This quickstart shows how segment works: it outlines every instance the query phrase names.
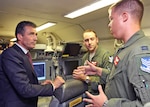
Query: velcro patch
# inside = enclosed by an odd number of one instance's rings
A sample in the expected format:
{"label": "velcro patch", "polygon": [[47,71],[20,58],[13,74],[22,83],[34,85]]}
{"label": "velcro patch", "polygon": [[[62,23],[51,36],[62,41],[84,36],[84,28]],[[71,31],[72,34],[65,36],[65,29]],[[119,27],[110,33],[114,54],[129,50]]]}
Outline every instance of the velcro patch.
{"label": "velcro patch", "polygon": [[145,56],[147,57],[142,57],[141,60],[141,67],[140,65],[141,70],[146,72],[150,73],[150,56]]}
{"label": "velcro patch", "polygon": [[141,46],[141,50],[148,50],[148,46]]}

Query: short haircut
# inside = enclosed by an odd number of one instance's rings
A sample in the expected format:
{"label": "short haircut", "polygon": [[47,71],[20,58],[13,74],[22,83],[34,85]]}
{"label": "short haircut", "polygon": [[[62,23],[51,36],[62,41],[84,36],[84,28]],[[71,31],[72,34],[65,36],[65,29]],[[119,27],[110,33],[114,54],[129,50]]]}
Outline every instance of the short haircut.
{"label": "short haircut", "polygon": [[38,27],[35,25],[37,24],[32,23],[34,22],[26,21],[20,21],[22,22],[18,23],[17,27],[16,25],[15,35],[17,39],[17,35],[18,33],[23,35],[24,33],[24,29],[26,26],[30,26],[34,28]]}
{"label": "short haircut", "polygon": [[115,12],[119,12],[117,13],[124,11],[126,11],[130,13],[134,18],[138,19],[139,22],[141,22],[143,16],[144,10],[144,6],[141,0],[122,0],[118,2],[110,7],[111,10],[113,7],[114,11]]}
{"label": "short haircut", "polygon": [[84,31],[84,33],[89,32],[93,32],[97,38],[97,35],[95,31],[90,29],[88,29]]}

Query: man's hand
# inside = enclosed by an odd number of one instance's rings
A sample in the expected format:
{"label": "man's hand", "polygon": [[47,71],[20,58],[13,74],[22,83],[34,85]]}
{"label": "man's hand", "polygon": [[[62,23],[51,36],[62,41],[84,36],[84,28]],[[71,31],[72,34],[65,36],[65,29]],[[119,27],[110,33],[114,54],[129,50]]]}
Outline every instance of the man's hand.
{"label": "man's hand", "polygon": [[50,80],[45,80],[45,81],[41,83],[41,85],[52,84],[52,81]]}
{"label": "man's hand", "polygon": [[60,87],[61,85],[65,83],[65,80],[61,77],[59,76],[58,75],[52,83],[54,87],[54,89],[56,89]]}
{"label": "man's hand", "polygon": [[101,76],[102,70],[102,68],[96,66],[92,63],[88,61],[87,60],[87,65],[85,66],[80,66],[76,69],[80,70],[81,68],[82,72],[84,72],[85,75],[97,75]]}
{"label": "man's hand", "polygon": [[106,95],[104,93],[102,89],[101,85],[98,86],[99,91],[99,95],[93,95],[88,92],[86,92],[87,96],[91,99],[84,98],[83,101],[90,103],[89,105],[86,105],[86,107],[102,107],[104,103],[104,102],[108,100]]}
{"label": "man's hand", "polygon": [[75,69],[73,72],[73,78],[84,81],[86,80],[86,75],[83,73],[86,71],[79,69]]}

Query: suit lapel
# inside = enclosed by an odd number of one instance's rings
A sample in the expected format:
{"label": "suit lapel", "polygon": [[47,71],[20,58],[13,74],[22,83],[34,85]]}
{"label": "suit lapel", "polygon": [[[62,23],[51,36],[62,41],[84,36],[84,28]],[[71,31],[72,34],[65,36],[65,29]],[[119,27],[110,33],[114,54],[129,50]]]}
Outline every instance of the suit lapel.
{"label": "suit lapel", "polygon": [[37,79],[37,76],[34,70],[34,69],[30,63],[30,62],[27,56],[22,50],[22,49],[15,44],[14,43],[13,47],[16,51],[17,49],[17,51],[23,58],[25,63],[26,62],[28,64],[28,68]]}

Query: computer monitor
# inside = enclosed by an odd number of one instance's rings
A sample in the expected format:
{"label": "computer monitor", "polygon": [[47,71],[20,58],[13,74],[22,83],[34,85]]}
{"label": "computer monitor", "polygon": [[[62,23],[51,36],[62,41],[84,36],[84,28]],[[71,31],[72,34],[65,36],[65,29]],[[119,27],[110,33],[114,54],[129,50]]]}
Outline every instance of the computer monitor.
{"label": "computer monitor", "polygon": [[63,50],[63,55],[76,56],[78,56],[79,52],[80,52],[81,46],[79,43],[66,43]]}
{"label": "computer monitor", "polygon": [[48,59],[48,61],[46,60],[36,60],[34,61],[33,62],[34,70],[36,73],[37,77],[39,81],[43,81],[47,79],[51,79],[51,65],[50,67],[51,63]]}
{"label": "computer monitor", "polygon": [[74,69],[76,69],[80,64],[81,66],[81,58],[77,57],[79,58],[75,57],[73,58],[62,58],[60,64],[62,68],[62,72],[61,70],[62,73],[61,74],[65,75],[63,76],[72,75]]}
{"label": "computer monitor", "polygon": [[46,63],[44,62],[33,62],[34,69],[38,78],[38,80],[45,80],[46,78]]}

